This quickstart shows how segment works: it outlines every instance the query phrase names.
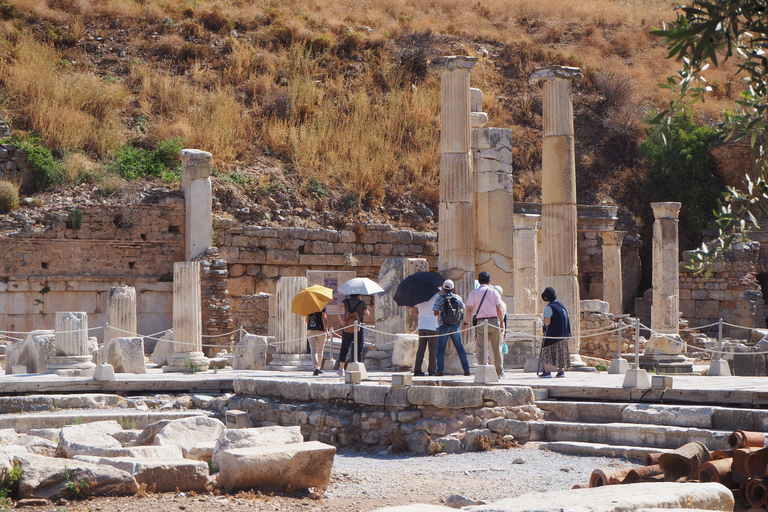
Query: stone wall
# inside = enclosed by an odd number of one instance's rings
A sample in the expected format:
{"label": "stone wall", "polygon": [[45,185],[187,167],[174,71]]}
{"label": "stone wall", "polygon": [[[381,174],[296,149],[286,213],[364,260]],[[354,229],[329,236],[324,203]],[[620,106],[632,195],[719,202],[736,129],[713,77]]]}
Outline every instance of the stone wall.
{"label": "stone wall", "polygon": [[437,266],[436,247],[437,234],[394,229],[388,224],[346,225],[342,231],[291,227],[283,228],[252,226],[234,226],[231,222],[219,218],[214,221],[217,234],[215,242],[222,258],[229,263],[229,293],[234,296],[244,296],[261,292],[274,293],[277,280],[281,277],[304,276],[307,270],[355,270],[359,276],[377,277],[381,264],[388,258],[394,256],[426,258],[431,269]]}
{"label": "stone wall", "polygon": [[285,426],[300,426],[305,440],[316,440],[337,446],[372,447],[392,446],[396,449],[417,453],[470,451],[482,449],[502,442],[504,435],[521,442],[543,439],[544,427],[542,412],[534,405],[532,388],[522,386],[498,387],[424,386],[399,387],[371,384],[351,384],[242,378],[235,381],[236,397],[230,400],[230,407],[245,410],[254,426],[280,425]]}
{"label": "stone wall", "polygon": [[[723,260],[714,263],[711,275],[697,274],[685,268],[686,263],[691,259],[688,252],[683,253],[683,261],[680,266],[680,308],[682,316],[688,323],[691,329],[717,322],[721,317],[728,323],[745,327],[766,328],[766,308],[760,284],[757,279],[760,254],[760,243],[734,243],[734,249],[725,253]],[[750,337],[748,331],[724,326],[724,335],[742,339]],[[717,325],[701,330],[711,334],[717,332]]]}
{"label": "stone wall", "polygon": [[[0,144],[0,179],[7,180],[25,187],[29,184],[31,165],[28,161],[26,152],[19,148],[11,144]],[[0,125],[0,138],[2,138],[2,128]]]}

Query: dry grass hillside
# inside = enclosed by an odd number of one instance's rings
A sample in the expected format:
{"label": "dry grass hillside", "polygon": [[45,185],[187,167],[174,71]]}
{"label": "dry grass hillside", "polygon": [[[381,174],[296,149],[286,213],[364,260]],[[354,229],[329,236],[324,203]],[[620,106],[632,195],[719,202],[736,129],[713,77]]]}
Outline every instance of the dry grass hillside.
{"label": "dry grass hillside", "polygon": [[[647,201],[639,189],[646,169],[638,154],[638,143],[646,134],[641,120],[670,100],[656,85],[675,70],[659,40],[648,31],[675,17],[669,0],[479,0],[381,0],[376,2],[293,0],[0,0],[0,112],[18,134],[36,133],[57,158],[64,186],[88,181],[114,195],[122,189],[111,162],[130,149],[150,150],[170,140],[214,153],[220,208],[237,207],[259,222],[274,204],[288,211],[326,212],[312,219],[331,224],[330,212],[339,212],[342,220],[352,215],[382,217],[393,222],[408,222],[407,210],[426,206],[437,211],[439,150],[439,80],[428,72],[428,63],[434,56],[462,54],[480,58],[471,76],[472,85],[484,90],[484,108],[493,126],[513,129],[516,198],[521,201],[539,201],[541,149],[541,95],[526,79],[538,67],[553,64],[579,66],[586,78],[574,88],[579,203],[620,205],[624,220],[642,222]],[[712,99],[697,107],[697,117],[711,123],[738,92],[731,68],[711,70]],[[431,227],[422,216],[420,228]]]}

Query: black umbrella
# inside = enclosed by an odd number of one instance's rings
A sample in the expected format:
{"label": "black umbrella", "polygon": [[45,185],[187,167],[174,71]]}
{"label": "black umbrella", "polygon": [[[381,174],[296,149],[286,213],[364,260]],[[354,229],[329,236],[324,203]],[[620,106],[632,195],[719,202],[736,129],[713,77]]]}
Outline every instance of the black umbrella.
{"label": "black umbrella", "polygon": [[438,292],[444,282],[444,278],[439,274],[435,272],[421,271],[406,277],[398,286],[395,292],[394,297],[395,302],[401,306],[414,306],[429,299]]}

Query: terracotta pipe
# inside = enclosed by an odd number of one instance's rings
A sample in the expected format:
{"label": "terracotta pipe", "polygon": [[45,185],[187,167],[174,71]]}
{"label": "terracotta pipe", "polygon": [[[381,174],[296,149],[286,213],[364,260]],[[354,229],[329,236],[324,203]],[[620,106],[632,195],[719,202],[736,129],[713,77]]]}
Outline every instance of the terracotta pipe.
{"label": "terracotta pipe", "polygon": [[611,485],[620,484],[627,474],[633,468],[626,468],[616,471],[595,469],[590,476],[589,485],[590,488],[603,486],[606,485]]}
{"label": "terracotta pipe", "polygon": [[677,481],[681,479],[693,480],[698,479],[699,469],[704,462],[711,460],[711,456],[709,450],[701,443],[696,441],[688,443],[671,452],[662,454],[659,458],[659,463],[664,474],[665,481]]}
{"label": "terracotta pipe", "polygon": [[699,482],[709,482],[720,483],[731,489],[738,489],[739,485],[732,479],[732,468],[733,458],[727,459],[720,459],[706,462],[702,464],[699,473]]}
{"label": "terracotta pipe", "polygon": [[728,442],[731,448],[758,447],[765,447],[765,434],[762,432],[747,431],[741,430],[736,430],[728,438]]}
{"label": "terracotta pipe", "polygon": [[747,503],[749,505],[753,507],[762,507],[765,503],[768,490],[765,479],[752,478],[744,484],[743,496]]}
{"label": "terracotta pipe", "polygon": [[732,468],[732,477],[736,483],[744,483],[752,477],[747,462],[750,454],[759,450],[761,448],[753,447],[746,447],[744,448],[734,449]]}
{"label": "terracotta pipe", "polygon": [[658,465],[659,463],[659,457],[663,454],[660,452],[651,452],[653,453],[649,453],[646,455],[645,464],[647,466],[651,466]]}
{"label": "terracotta pipe", "polygon": [[723,459],[728,458],[733,458],[733,454],[734,450],[732,449],[728,449],[730,450],[716,450],[711,452],[712,459],[715,460]]}
{"label": "terracotta pipe", "polygon": [[660,465],[656,464],[657,465],[649,465],[635,468],[628,472],[621,484],[627,484],[653,481],[655,477],[663,474]]}
{"label": "terracotta pipe", "polygon": [[747,458],[747,467],[751,477],[761,477],[765,476],[768,465],[768,448],[762,448],[750,453]]}

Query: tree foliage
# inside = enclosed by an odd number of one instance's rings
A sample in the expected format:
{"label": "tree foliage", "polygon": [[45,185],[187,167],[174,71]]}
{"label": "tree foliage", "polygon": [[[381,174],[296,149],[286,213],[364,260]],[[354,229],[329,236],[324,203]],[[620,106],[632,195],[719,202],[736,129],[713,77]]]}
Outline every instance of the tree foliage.
{"label": "tree foliage", "polygon": [[711,262],[729,248],[734,239],[734,229],[744,240],[749,227],[758,227],[757,214],[766,214],[765,206],[768,202],[768,186],[766,182],[764,140],[767,125],[768,103],[768,12],[768,0],[693,0],[690,5],[677,7],[678,19],[663,28],[652,31],[655,35],[663,37],[669,51],[668,58],[676,59],[681,65],[677,75],[668,78],[667,82],[659,85],[673,92],[676,96],[670,103],[670,108],[653,119],[652,123],[669,125],[679,111],[687,105],[704,100],[708,87],[702,74],[711,65],[717,66],[729,59],[738,59],[738,74],[742,75],[745,87],[733,110],[724,112],[722,129],[725,139],[734,140],[748,138],[753,146],[758,146],[761,173],[754,181],[746,177],[744,190],[729,187],[724,197],[725,202],[716,216],[718,231],[717,243],[703,247],[695,252],[692,266],[701,271],[709,271]]}
{"label": "tree foliage", "polygon": [[681,203],[681,223],[687,226],[684,230],[700,241],[701,232],[707,228],[713,219],[716,208],[725,189],[721,181],[715,173],[715,166],[710,151],[715,132],[710,128],[698,125],[689,113],[681,112],[672,117],[669,124],[653,126],[648,136],[640,145],[642,156],[652,165],[643,185],[646,192],[656,201],[675,201]]}

